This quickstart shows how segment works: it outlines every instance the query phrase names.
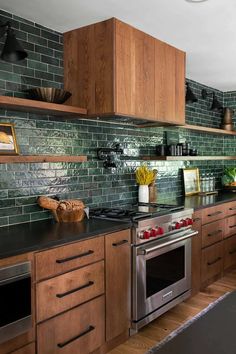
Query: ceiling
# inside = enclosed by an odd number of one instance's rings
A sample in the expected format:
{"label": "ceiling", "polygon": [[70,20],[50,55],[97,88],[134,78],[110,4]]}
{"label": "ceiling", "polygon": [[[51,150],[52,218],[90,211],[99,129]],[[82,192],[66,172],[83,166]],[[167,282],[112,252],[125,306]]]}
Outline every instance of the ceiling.
{"label": "ceiling", "polygon": [[236,5],[236,0],[210,0],[200,3],[191,3],[183,0],[61,0],[0,0],[0,8],[58,31],[63,32],[112,17],[116,17],[142,30],[187,52],[187,77],[212,87],[225,91],[236,90],[236,27],[235,23]]}

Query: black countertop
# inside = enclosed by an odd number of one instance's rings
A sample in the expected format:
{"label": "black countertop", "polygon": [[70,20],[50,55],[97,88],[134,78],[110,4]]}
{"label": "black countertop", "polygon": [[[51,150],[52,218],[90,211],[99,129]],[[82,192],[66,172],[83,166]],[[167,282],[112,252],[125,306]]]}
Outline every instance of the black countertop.
{"label": "black countertop", "polygon": [[86,219],[78,223],[57,223],[52,220],[47,220],[4,227],[0,228],[0,259],[33,251],[41,250],[71,242],[83,240],[91,238],[100,235],[114,232],[129,228],[131,224],[127,223],[96,219]]}
{"label": "black countertop", "polygon": [[236,201],[236,193],[232,192],[224,191],[221,190],[216,194],[204,196],[195,195],[191,196],[187,196],[179,197],[175,199],[169,199],[159,198],[157,199],[157,203],[163,203],[173,205],[184,205],[186,209],[187,208],[192,208],[195,210],[201,209],[219,204],[220,204],[232,201]]}

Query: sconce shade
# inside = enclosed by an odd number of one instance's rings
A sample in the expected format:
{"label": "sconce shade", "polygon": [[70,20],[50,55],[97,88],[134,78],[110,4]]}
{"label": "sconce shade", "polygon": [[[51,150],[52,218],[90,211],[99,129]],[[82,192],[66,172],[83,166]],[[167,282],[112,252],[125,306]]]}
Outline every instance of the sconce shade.
{"label": "sconce shade", "polygon": [[187,104],[197,102],[198,100],[194,93],[192,92],[191,88],[190,88],[188,83],[186,85],[187,87],[186,91],[186,95],[185,100]]}
{"label": "sconce shade", "polygon": [[210,109],[211,111],[215,111],[218,112],[223,110],[223,106],[221,104],[218,100],[214,92],[213,91],[213,96],[212,105]]}
{"label": "sconce shade", "polygon": [[1,56],[1,59],[5,61],[14,63],[14,62],[25,59],[28,55],[22,47],[21,45],[16,38],[14,33],[12,29],[8,27],[7,31],[7,35],[6,39]]}

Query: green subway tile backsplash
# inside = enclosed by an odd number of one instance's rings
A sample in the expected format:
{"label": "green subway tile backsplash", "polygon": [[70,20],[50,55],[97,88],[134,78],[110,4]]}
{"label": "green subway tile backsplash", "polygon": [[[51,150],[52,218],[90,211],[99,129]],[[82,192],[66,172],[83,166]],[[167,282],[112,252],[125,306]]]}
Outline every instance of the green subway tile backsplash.
{"label": "green subway tile backsplash", "polygon": [[[25,112],[7,111],[0,109],[0,122],[10,122],[15,124],[16,134],[21,154],[84,154],[88,156],[88,162],[82,163],[64,163],[10,164],[0,165],[0,226],[51,218],[50,212],[41,209],[36,202],[37,195],[56,195],[62,198],[82,198],[88,206],[109,206],[137,202],[137,188],[134,176],[134,171],[142,162],[139,156],[148,155],[155,155],[155,146],[166,142],[165,132],[178,131],[180,142],[188,141],[197,149],[200,155],[236,155],[235,137],[193,132],[179,128],[138,128],[94,121],[80,120],[63,121],[55,118]],[[63,87],[63,38],[61,34],[37,24],[0,10],[0,20],[11,20],[18,37],[29,54],[28,59],[13,65],[0,61],[0,94],[20,97],[24,97],[24,90],[33,86],[44,86]],[[203,172],[213,172],[216,176],[219,183],[224,166],[233,163],[220,161],[182,162],[150,161],[147,165],[158,170],[157,183],[158,195],[172,198],[182,195],[182,168],[189,166],[199,167]],[[212,127],[219,127],[221,120],[221,114],[209,111],[211,104],[211,96],[204,100],[200,97],[202,88],[212,91],[213,89],[188,79],[192,89],[198,98],[198,102],[190,105],[186,105],[186,123]],[[117,142],[121,143],[125,155],[118,161],[116,170],[103,169],[103,161],[97,160],[96,149],[103,147],[110,147]],[[224,93],[218,90],[214,91],[221,103],[236,109],[236,92],[230,92]],[[0,39],[0,48],[4,40]]]}

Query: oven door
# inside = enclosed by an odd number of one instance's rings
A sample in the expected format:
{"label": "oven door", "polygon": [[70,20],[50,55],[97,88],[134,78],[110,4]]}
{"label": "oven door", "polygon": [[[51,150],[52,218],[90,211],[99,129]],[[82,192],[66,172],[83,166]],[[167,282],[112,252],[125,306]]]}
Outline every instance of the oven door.
{"label": "oven door", "polygon": [[191,237],[198,233],[192,230],[186,230],[188,231],[170,236],[164,239],[160,239],[138,247],[133,247],[133,301],[132,308],[133,316],[133,321],[138,321],[174,299],[191,288]]}

